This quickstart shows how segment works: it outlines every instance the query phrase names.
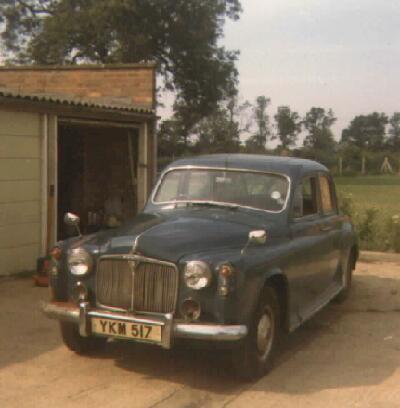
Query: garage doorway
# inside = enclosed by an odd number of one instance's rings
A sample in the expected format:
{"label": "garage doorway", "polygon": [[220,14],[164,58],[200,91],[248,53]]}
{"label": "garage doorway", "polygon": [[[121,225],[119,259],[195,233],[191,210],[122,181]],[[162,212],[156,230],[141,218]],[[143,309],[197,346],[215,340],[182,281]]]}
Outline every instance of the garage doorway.
{"label": "garage doorway", "polygon": [[138,129],[133,127],[115,126],[80,122],[64,121],[58,124],[58,156],[57,167],[58,171],[57,206],[57,240],[64,239],[76,233],[71,228],[64,225],[63,217],[66,212],[70,211],[80,216],[82,233],[86,234],[117,226],[135,215],[137,211],[137,173],[138,151]]}

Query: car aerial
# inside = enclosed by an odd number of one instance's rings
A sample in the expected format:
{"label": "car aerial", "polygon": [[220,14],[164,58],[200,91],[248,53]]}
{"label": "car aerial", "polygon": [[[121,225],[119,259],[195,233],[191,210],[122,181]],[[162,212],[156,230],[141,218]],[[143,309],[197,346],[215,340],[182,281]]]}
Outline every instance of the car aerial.
{"label": "car aerial", "polygon": [[[109,338],[124,339],[153,344],[168,349],[183,341],[192,342],[217,343],[230,350],[236,371],[243,378],[254,378],[264,375],[270,368],[282,334],[293,331],[333,299],[343,300],[347,297],[358,255],[357,238],[350,219],[338,210],[334,182],[326,167],[314,161],[295,158],[259,155],[219,154],[178,160],[168,166],[162,173],[143,211],[132,220],[117,228],[86,236],[77,236],[58,243],[51,252],[51,264],[49,272],[52,299],[43,305],[44,312],[50,317],[60,320],[62,338],[66,346],[75,352],[83,353],[99,348]],[[66,224],[78,226],[80,218],[68,212],[65,217]]]}

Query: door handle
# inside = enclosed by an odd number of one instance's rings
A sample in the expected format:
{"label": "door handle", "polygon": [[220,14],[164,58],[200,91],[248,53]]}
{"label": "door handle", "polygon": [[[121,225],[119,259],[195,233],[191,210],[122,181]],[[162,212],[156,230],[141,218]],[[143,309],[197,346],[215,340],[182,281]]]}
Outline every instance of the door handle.
{"label": "door handle", "polygon": [[320,225],[320,231],[323,232],[327,232],[332,230],[332,227],[329,225]]}

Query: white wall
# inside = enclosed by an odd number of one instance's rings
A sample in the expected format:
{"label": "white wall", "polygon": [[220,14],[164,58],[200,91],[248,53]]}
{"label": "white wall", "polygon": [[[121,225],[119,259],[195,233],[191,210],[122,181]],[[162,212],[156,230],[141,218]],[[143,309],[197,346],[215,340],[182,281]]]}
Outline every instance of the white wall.
{"label": "white wall", "polygon": [[35,113],[11,112],[0,109],[0,275],[7,275],[22,271],[35,269],[36,259],[40,254],[41,232],[41,126],[40,115]]}

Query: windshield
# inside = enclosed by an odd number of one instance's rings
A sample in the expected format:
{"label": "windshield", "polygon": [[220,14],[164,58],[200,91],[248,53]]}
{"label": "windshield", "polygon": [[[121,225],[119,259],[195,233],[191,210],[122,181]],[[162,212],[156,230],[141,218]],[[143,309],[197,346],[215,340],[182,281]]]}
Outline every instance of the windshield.
{"label": "windshield", "polygon": [[164,176],[154,196],[154,202],[159,203],[184,202],[210,202],[232,204],[260,209],[273,212],[281,212],[285,206],[288,194],[289,184],[288,180],[285,176],[276,174],[239,171],[200,169],[178,169],[167,172]]}

